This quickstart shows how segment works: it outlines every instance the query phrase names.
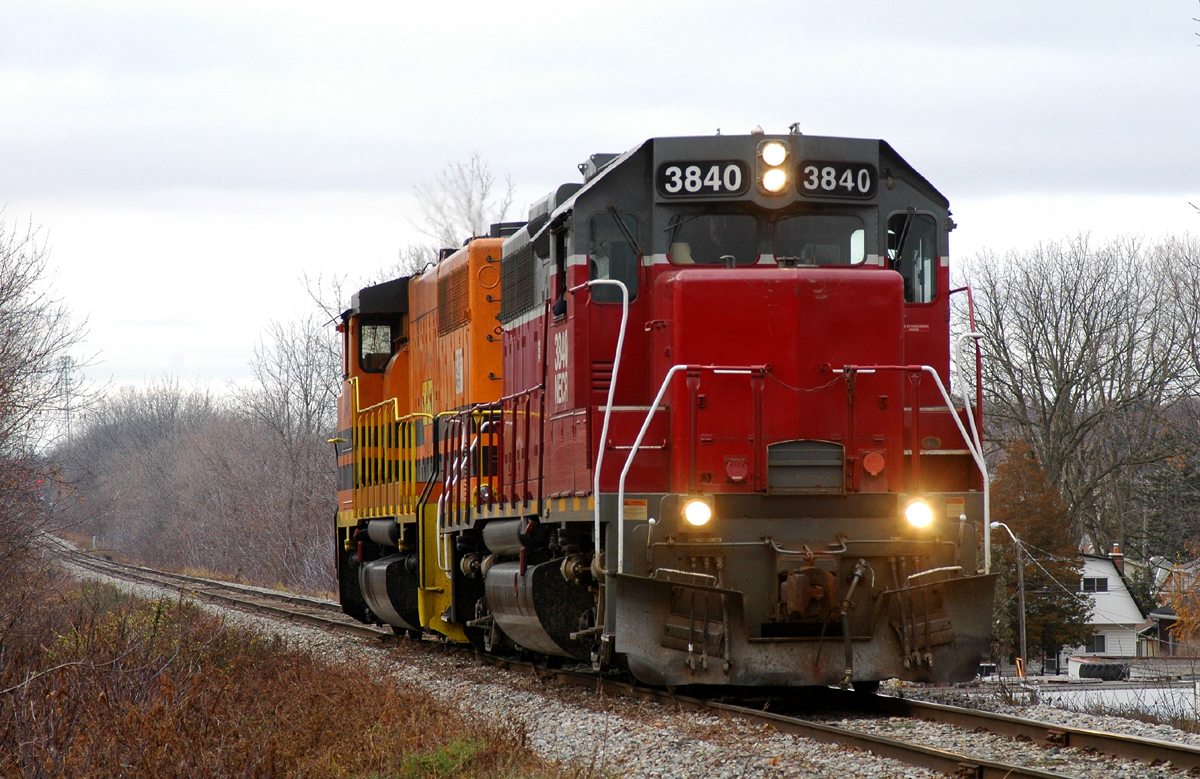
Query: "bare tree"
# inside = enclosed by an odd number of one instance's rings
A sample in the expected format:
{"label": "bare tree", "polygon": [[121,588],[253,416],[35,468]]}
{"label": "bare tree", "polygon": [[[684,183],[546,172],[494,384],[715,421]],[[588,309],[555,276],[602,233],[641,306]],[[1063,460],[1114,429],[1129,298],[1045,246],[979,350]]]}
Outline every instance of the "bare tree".
{"label": "bare tree", "polygon": [[472,152],[465,161],[448,161],[432,182],[420,183],[415,190],[422,221],[414,223],[418,230],[441,247],[457,247],[465,238],[486,234],[489,224],[503,220],[512,204],[514,188],[511,178],[506,177],[503,191],[498,190],[496,179],[487,162],[479,152]]}
{"label": "bare tree", "polygon": [[321,315],[311,314],[302,319],[285,323],[272,322],[256,347],[251,369],[256,382],[253,388],[237,393],[243,409],[250,415],[268,427],[288,445],[332,432],[336,422],[337,399],[341,390],[341,344],[332,328],[326,327]]}
{"label": "bare tree", "polygon": [[30,224],[23,228],[0,217],[0,655],[7,637],[30,607],[44,574],[38,571],[37,539],[46,524],[48,502],[57,493],[52,466],[43,458],[54,415],[61,401],[60,372],[62,360],[83,341],[83,326],[73,322],[66,305],[56,298],[50,285],[48,255],[44,235]]}
{"label": "bare tree", "polygon": [[1066,243],[1046,243],[1026,253],[1011,252],[1003,259],[986,252],[971,267],[977,304],[977,328],[985,335],[985,381],[989,391],[988,412],[993,436],[1005,441],[1025,440],[1066,502],[1075,528],[1100,542],[1124,538],[1133,485],[1144,467],[1178,455],[1179,440],[1163,433],[1171,428],[1170,409],[1196,387],[1196,373],[1188,363],[1189,329],[1179,316],[1176,293],[1170,281],[1173,256],[1168,245],[1146,249],[1138,241],[1123,239],[1093,248],[1085,236]]}
{"label": "bare tree", "polygon": [[53,294],[48,277],[48,252],[43,234],[31,225],[21,228],[0,218],[0,455],[22,454],[43,442],[52,419],[49,413],[61,399],[60,378],[62,359],[81,343],[85,332],[83,325],[73,322],[68,307]]}

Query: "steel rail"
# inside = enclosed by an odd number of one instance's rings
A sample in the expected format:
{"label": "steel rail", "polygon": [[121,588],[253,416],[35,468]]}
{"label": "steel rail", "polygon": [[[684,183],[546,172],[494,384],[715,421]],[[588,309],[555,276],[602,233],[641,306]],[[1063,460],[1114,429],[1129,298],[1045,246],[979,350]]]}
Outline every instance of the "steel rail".
{"label": "steel rail", "polygon": [[[293,610],[298,606],[309,608],[319,608],[323,601],[301,596],[286,596],[190,576],[170,573],[114,561],[101,561],[83,554],[67,554],[72,562],[100,573],[171,589],[185,589],[191,597],[214,602],[248,612],[266,614],[276,618],[354,634],[363,637],[379,639],[393,639],[393,635],[370,626],[340,618],[335,618]],[[211,590],[224,588],[241,593],[243,597],[222,594]],[[288,603],[294,608],[287,608],[258,601],[274,600]]]}
{"label": "steel rail", "polygon": [[76,562],[88,562],[108,568],[121,568],[126,570],[140,572],[147,575],[171,579],[184,583],[209,588],[218,588],[244,593],[249,596],[280,601],[332,612],[341,613],[341,605],[335,601],[307,596],[266,591],[250,586],[159,570],[117,561],[100,560],[83,552],[67,551],[66,555]]}
{"label": "steel rail", "polygon": [[1169,761],[1173,767],[1186,771],[1200,770],[1200,748],[1151,738],[1086,729],[995,713],[985,712],[942,704],[876,695],[876,703],[881,710],[890,714],[939,722],[963,728],[982,728],[998,735],[1016,738],[1024,738],[1051,746],[1087,749],[1122,758],[1130,759],[1149,764],[1158,761]]}
{"label": "steel rail", "polygon": [[1064,779],[1067,775],[1024,766],[1008,764],[920,745],[753,708],[683,696],[671,692],[568,670],[546,670],[529,663],[510,661],[499,658],[487,658],[487,662],[500,667],[525,668],[541,678],[550,678],[576,686],[591,687],[614,695],[653,702],[687,711],[713,712],[754,723],[768,724],[778,731],[801,736],[823,743],[860,748],[877,755],[963,779]]}

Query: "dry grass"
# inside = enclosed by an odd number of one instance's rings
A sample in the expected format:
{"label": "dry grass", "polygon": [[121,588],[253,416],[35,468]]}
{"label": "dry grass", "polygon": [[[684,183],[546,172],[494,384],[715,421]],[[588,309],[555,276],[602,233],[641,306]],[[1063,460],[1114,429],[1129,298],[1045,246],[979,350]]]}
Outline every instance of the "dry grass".
{"label": "dry grass", "polygon": [[107,584],[67,588],[25,617],[19,630],[9,632],[0,648],[0,775],[29,777],[190,776],[233,777],[469,777],[564,776],[562,769],[541,763],[524,742],[524,732],[480,727],[418,690],[381,678],[361,664],[327,665],[305,652],[227,626],[185,602],[131,600]]}
{"label": "dry grass", "polygon": [[66,528],[61,528],[54,531],[54,535],[73,544],[79,549],[92,550],[92,536]]}

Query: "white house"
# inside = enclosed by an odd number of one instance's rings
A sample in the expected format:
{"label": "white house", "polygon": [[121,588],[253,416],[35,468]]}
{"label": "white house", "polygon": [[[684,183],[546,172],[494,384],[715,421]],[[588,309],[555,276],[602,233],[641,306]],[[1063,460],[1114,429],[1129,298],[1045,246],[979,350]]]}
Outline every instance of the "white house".
{"label": "white house", "polygon": [[1123,555],[1116,547],[1111,556],[1082,554],[1083,571],[1079,588],[1082,596],[1090,598],[1094,604],[1089,624],[1094,633],[1086,644],[1073,650],[1068,649],[1066,654],[1076,656],[1134,657],[1142,654],[1138,642],[1138,630],[1147,619],[1131,595],[1123,573]]}

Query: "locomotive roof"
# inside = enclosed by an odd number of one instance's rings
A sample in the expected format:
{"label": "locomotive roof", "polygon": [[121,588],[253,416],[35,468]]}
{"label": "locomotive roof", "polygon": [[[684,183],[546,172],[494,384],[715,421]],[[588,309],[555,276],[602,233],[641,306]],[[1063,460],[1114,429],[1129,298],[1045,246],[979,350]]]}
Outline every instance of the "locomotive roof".
{"label": "locomotive roof", "polygon": [[345,317],[355,314],[400,314],[408,311],[408,277],[403,277],[361,289],[352,295],[350,308],[341,315]]}
{"label": "locomotive roof", "polygon": [[713,154],[728,153],[730,146],[740,142],[756,144],[761,141],[774,138],[787,140],[792,143],[799,141],[808,146],[842,149],[868,149],[874,144],[880,160],[898,168],[910,182],[924,190],[926,195],[943,207],[949,207],[949,200],[884,140],[800,135],[754,135],[741,136],[684,136],[651,138],[618,155],[605,164],[572,195],[554,208],[547,223],[553,224],[574,208],[577,201],[598,186],[624,163],[646,147],[652,146],[661,154],[671,154],[675,146],[681,151],[708,148]]}

